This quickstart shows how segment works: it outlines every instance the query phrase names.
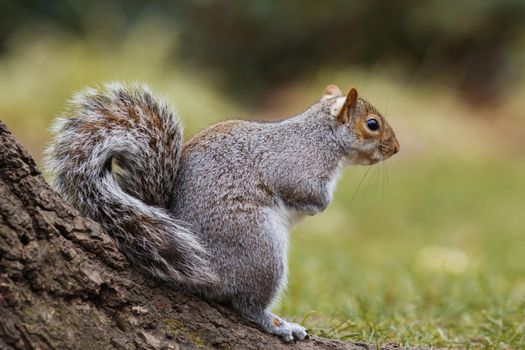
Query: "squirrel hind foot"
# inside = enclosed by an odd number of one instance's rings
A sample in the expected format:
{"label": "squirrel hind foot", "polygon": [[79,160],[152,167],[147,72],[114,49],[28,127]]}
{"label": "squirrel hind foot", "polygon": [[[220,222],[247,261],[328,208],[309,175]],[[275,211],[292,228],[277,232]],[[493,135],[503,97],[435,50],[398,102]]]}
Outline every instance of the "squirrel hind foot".
{"label": "squirrel hind foot", "polygon": [[[305,340],[308,336],[306,329],[302,326],[296,323],[289,322],[275,315],[271,314],[267,314],[264,319],[261,325],[268,332],[276,335],[280,337],[284,342],[289,343],[295,341],[300,341]],[[268,323],[268,317],[270,321]]]}
{"label": "squirrel hind foot", "polygon": [[308,338],[308,334],[306,328],[296,323],[289,322],[282,318],[266,311],[258,315],[254,315],[244,316],[249,320],[255,323],[265,331],[271,334],[277,335],[282,340],[287,343],[304,340]]}

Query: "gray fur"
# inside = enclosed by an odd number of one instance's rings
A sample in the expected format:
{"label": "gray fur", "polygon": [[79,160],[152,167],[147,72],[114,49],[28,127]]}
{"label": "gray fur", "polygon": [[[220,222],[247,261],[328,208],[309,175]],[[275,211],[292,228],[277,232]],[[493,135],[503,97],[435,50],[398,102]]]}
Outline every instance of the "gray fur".
{"label": "gray fur", "polygon": [[[209,266],[208,253],[192,233],[165,210],[172,194],[179,160],[182,138],[182,131],[169,107],[164,103],[155,100],[145,87],[138,87],[128,90],[117,84],[106,85],[103,91],[89,89],[72,99],[67,113],[56,121],[53,127],[56,138],[47,151],[47,165],[50,172],[54,176],[53,185],[60,194],[83,214],[99,222],[116,238],[122,249],[132,261],[145,270],[163,279],[180,281],[192,284],[207,284],[217,278]],[[111,173],[111,163],[114,158],[122,169],[120,176]]]}
{"label": "gray fur", "polygon": [[[230,304],[235,310],[267,331],[280,336],[286,341],[306,338],[304,327],[288,322],[270,313],[268,309],[286,285],[287,270],[288,230],[301,217],[322,212],[330,202],[336,181],[343,164],[358,163],[364,153],[376,156],[379,151],[383,160],[393,154],[391,144],[396,141],[393,134],[381,140],[359,137],[350,125],[342,125],[329,111],[336,98],[320,101],[299,115],[280,122],[264,123],[245,121],[225,121],[206,128],[182,146],[182,128],[169,107],[153,97],[147,88],[138,86],[126,88],[113,84],[101,90],[88,90],[74,98],[67,119],[60,118],[55,125],[56,139],[49,149],[48,165],[55,177],[53,184],[64,197],[84,214],[100,222],[117,240],[128,257],[140,267],[159,277],[176,282],[189,291],[209,299]],[[360,99],[350,111],[355,123],[369,104]],[[120,169],[111,171],[112,160]]]}

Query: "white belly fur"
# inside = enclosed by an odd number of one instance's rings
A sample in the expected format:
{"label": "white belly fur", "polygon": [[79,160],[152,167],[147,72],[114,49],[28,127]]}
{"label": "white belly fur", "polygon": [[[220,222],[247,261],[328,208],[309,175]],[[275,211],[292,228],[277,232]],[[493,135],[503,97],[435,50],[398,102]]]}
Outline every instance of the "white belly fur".
{"label": "white belly fur", "polygon": [[[286,286],[287,281],[288,267],[289,232],[293,225],[297,223],[307,215],[292,208],[288,207],[280,200],[275,206],[265,209],[265,211],[267,222],[267,233],[272,236],[272,241],[276,243],[275,247],[277,255],[282,257],[284,271],[281,283],[277,292],[277,296],[274,300],[274,303],[279,300],[279,296]],[[327,188],[331,202],[336,185],[341,173],[341,166],[338,166],[335,170],[331,178],[327,183]]]}

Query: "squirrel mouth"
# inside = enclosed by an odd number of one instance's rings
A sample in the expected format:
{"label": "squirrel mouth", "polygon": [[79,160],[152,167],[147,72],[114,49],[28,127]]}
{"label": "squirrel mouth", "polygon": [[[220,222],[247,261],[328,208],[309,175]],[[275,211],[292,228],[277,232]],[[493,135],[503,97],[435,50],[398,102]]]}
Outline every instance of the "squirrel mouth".
{"label": "squirrel mouth", "polygon": [[385,161],[390,158],[395,154],[398,153],[394,150],[386,151],[380,150],[379,151],[375,151],[369,158],[370,162],[370,165],[375,164],[382,161]]}
{"label": "squirrel mouth", "polygon": [[365,165],[373,165],[379,162],[384,161],[390,158],[396,152],[388,152],[388,150],[378,149],[374,149],[367,152],[361,151],[355,153],[347,158],[348,164]]}
{"label": "squirrel mouth", "polygon": [[357,155],[353,162],[354,164],[363,165],[372,165],[377,163],[385,159],[386,159],[382,154],[376,151],[375,151],[370,154],[365,153],[361,153]]}

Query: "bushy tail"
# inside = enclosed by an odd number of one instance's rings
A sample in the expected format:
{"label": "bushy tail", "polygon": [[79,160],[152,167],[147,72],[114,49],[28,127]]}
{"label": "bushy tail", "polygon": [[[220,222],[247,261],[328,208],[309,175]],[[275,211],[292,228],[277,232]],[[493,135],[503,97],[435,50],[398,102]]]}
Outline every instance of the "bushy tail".
{"label": "bushy tail", "polygon": [[208,284],[216,278],[209,266],[206,252],[194,235],[168,214],[166,208],[172,195],[182,144],[182,128],[168,104],[154,97],[147,87],[135,85],[130,87],[124,87],[118,84],[107,84],[100,90],[88,89],[72,98],[64,117],[58,118],[53,127],[55,138],[47,151],[47,166],[53,177],[54,188],[70,203],[84,215],[100,223],[117,241],[124,253],[139,267],[163,279],[180,281],[192,284]]}

